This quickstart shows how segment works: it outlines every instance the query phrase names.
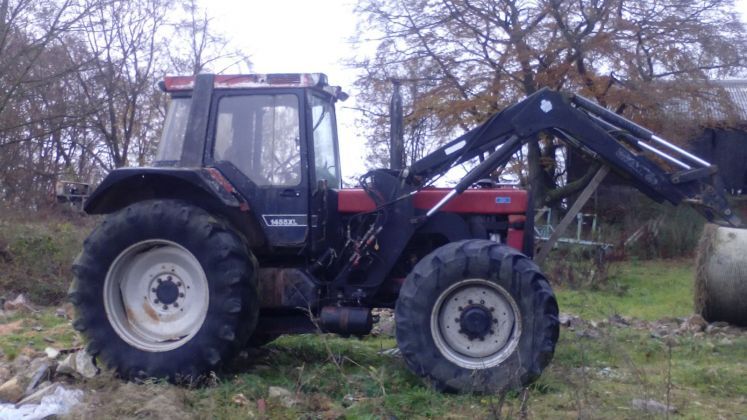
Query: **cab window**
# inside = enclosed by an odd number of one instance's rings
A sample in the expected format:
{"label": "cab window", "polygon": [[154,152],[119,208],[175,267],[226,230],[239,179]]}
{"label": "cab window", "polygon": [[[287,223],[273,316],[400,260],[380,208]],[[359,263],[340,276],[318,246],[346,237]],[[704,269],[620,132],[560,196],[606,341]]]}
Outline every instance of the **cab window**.
{"label": "cab window", "polygon": [[219,101],[215,136],[214,159],[231,162],[258,186],[295,186],[301,183],[300,133],[299,104],[297,96],[290,94],[268,94],[264,95],[230,96],[224,97]]}
{"label": "cab window", "polygon": [[314,149],[315,162],[315,173],[317,181],[326,179],[330,188],[340,188],[341,184],[341,179],[337,162],[337,147],[333,105],[330,100],[316,95],[310,95],[313,129],[312,133]]}

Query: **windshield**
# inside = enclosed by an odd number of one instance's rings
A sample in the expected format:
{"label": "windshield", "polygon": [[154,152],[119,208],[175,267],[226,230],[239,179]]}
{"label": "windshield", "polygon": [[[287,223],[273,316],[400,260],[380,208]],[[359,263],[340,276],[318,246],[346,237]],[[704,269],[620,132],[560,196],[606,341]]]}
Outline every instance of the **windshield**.
{"label": "windshield", "polygon": [[160,141],[156,158],[156,162],[166,163],[167,162],[176,162],[180,160],[182,151],[191,101],[191,98],[172,98],[169,107],[164,126],[161,141]]}

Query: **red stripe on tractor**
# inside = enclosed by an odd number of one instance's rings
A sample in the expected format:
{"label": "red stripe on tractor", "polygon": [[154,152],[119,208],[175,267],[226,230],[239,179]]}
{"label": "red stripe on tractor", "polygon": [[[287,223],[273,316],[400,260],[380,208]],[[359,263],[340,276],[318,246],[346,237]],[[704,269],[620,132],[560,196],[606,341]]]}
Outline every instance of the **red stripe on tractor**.
{"label": "red stripe on tractor", "polygon": [[[440,210],[440,211],[464,214],[522,214],[526,212],[528,200],[527,191],[515,189],[472,189],[466,191],[454,198]],[[357,213],[375,210],[375,203],[363,189],[340,189],[338,193],[338,210],[342,213]],[[429,188],[419,192],[412,198],[416,209],[427,210],[435,206],[438,201],[448,193],[451,189],[439,188]]]}

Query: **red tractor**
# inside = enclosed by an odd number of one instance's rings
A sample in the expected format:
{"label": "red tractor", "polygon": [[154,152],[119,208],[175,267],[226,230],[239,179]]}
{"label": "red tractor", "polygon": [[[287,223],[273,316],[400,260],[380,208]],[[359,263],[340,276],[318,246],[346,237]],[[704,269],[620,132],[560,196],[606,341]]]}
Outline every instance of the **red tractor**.
{"label": "red tractor", "polygon": [[[408,366],[442,390],[485,392],[524,385],[537,378],[551,360],[558,337],[558,307],[549,283],[533,260],[532,204],[526,191],[498,186],[486,178],[539,132],[549,132],[597,158],[656,200],[695,202],[709,219],[738,226],[718,186],[714,167],[685,152],[679,160],[649,145],[663,139],[579,96],[543,90],[508,108],[403,170],[378,169],[363,175],[358,188],[342,189],[334,103],[347,97],[338,87],[330,86],[323,74],[272,74],[262,75],[167,77],[161,86],[172,98],[154,167],[119,169],[111,172],[85,203],[87,213],[106,215],[87,240],[74,265],[75,279],[69,295],[79,314],[73,325],[88,338],[88,351],[124,377],[194,378],[217,368],[247,344],[262,344],[280,335],[318,331],[360,336],[370,333],[374,321],[371,308],[395,308],[397,343]],[[481,157],[479,163],[452,189],[433,188],[431,183],[454,166]],[[676,172],[666,172],[661,157],[680,167]],[[646,151],[655,149],[659,160],[647,158]]]}

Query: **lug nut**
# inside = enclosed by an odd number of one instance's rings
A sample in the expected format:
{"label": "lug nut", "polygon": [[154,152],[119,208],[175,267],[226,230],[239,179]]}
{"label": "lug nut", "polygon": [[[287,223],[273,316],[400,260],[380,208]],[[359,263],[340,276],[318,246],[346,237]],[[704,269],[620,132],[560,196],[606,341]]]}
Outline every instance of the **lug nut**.
{"label": "lug nut", "polygon": [[175,307],[179,307],[179,306],[178,302],[174,302],[173,305]]}
{"label": "lug nut", "polygon": [[489,309],[492,313],[493,311],[494,313],[495,309],[494,307],[490,307]]}
{"label": "lug nut", "polygon": [[160,303],[159,299],[156,299],[155,298],[154,303],[159,304]]}
{"label": "lug nut", "polygon": [[159,284],[162,283],[162,279],[160,278],[158,278],[157,281]]}
{"label": "lug nut", "polygon": [[497,324],[498,322],[499,321],[495,318],[492,320],[494,321],[492,322]]}
{"label": "lug nut", "polygon": [[182,298],[184,297],[184,293],[179,293],[179,297]]}
{"label": "lug nut", "polygon": [[459,311],[462,311],[463,309],[462,305],[461,307],[460,305],[458,308]]}
{"label": "lug nut", "polygon": [[455,318],[454,321],[455,323],[459,323],[460,319],[459,318]]}
{"label": "lug nut", "polygon": [[178,281],[177,284],[178,287],[181,287],[182,286],[182,282]]}
{"label": "lug nut", "polygon": [[170,281],[172,280],[172,278],[169,274],[169,276],[167,276],[167,280]]}
{"label": "lug nut", "polygon": [[163,309],[165,310],[168,309],[168,305],[163,305]]}
{"label": "lug nut", "polygon": [[480,300],[480,304],[483,304],[484,306],[485,302],[484,300]]}
{"label": "lug nut", "polygon": [[490,332],[490,334],[494,334],[494,330],[491,329]]}
{"label": "lug nut", "polygon": [[471,299],[469,300],[468,301],[469,304],[473,304],[473,302]]}
{"label": "lug nut", "polygon": [[157,292],[156,288],[152,288],[152,290],[151,288],[152,292],[156,293]]}

